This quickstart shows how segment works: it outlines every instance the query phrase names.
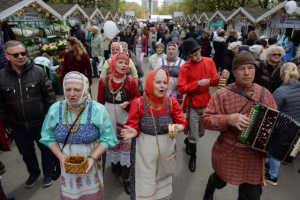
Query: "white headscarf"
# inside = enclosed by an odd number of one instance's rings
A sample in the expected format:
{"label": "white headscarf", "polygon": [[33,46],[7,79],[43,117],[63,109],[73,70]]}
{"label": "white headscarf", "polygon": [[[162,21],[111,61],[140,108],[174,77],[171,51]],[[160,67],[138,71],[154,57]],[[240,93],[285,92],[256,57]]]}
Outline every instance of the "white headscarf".
{"label": "white headscarf", "polygon": [[65,92],[65,84],[69,82],[78,83],[84,84],[83,85],[83,92],[81,97],[80,100],[77,105],[71,105],[66,96],[65,94],[65,98],[67,102],[69,107],[76,109],[78,109],[78,110],[85,106],[86,104],[92,100],[89,92],[90,88],[89,86],[89,82],[86,76],[77,71],[73,71],[68,73],[65,75],[63,83],[64,94]]}
{"label": "white headscarf", "polygon": [[112,46],[116,45],[116,44],[120,46],[120,52],[124,52],[123,51],[122,45],[117,42],[113,42],[111,45],[111,57],[113,57],[112,50]]}

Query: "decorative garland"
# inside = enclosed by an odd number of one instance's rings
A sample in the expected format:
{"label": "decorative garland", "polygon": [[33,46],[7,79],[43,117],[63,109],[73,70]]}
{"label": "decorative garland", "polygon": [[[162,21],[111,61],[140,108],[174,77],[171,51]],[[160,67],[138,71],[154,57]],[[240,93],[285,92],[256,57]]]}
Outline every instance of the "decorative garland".
{"label": "decorative garland", "polygon": [[69,19],[73,16],[75,16],[79,14],[80,14],[80,16],[86,20],[88,23],[89,19],[86,17],[85,16],[82,12],[81,12],[79,8],[75,8],[77,9],[75,10],[69,15],[67,15],[67,19]]}
{"label": "decorative garland", "polygon": [[103,21],[104,19],[99,11],[97,11],[97,12],[93,17],[91,21],[92,21],[97,17],[99,16]]}
{"label": "decorative garland", "polygon": [[[36,2],[31,3],[28,5],[27,5],[15,13],[8,17],[4,20],[2,21],[7,21],[9,22],[15,20],[15,17],[18,18],[25,13],[27,9],[32,8],[33,8],[38,12],[43,14],[46,18],[50,18],[55,21],[60,21],[60,19],[58,18],[48,10],[46,8],[39,4],[35,1]],[[44,17],[44,16],[42,16],[42,20]]]}

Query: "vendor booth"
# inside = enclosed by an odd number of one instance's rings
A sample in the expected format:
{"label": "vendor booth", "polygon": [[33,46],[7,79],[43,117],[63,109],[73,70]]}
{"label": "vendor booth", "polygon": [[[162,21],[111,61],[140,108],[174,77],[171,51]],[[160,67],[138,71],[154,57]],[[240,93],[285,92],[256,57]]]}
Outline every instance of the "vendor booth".
{"label": "vendor booth", "polygon": [[227,30],[227,24],[225,24],[227,21],[229,17],[233,12],[233,11],[218,10],[212,17],[210,21],[211,22],[208,27],[211,30],[209,31],[213,31],[215,30],[219,27],[223,28],[226,32]]}
{"label": "vendor booth", "polygon": [[215,13],[211,13],[205,12],[199,17],[199,22],[202,22],[203,26],[203,28],[208,28],[209,30],[209,24],[210,20],[214,14]]}
{"label": "vendor booth", "polygon": [[[57,11],[62,17],[63,24],[69,26],[73,28],[76,24],[79,25],[82,30],[87,34],[87,23],[89,22],[89,18],[88,16],[78,4],[51,4],[50,7]],[[71,34],[73,37],[74,35],[74,29],[72,29]]]}
{"label": "vendor booth", "polygon": [[287,13],[285,7],[288,1],[284,1],[258,18],[257,21],[258,25],[261,21],[266,21],[266,36],[269,37],[273,36],[277,36],[278,40],[282,37],[282,35],[293,37],[293,36],[295,32],[300,30],[300,4],[298,1],[298,7],[294,13],[290,14]]}
{"label": "vendor booth", "polygon": [[103,28],[103,23],[101,17],[102,17],[98,8],[84,8],[83,10],[88,16],[90,21],[89,24],[91,26],[96,26],[101,30],[102,26]]}
{"label": "vendor booth", "polygon": [[270,9],[258,8],[246,8],[240,7],[240,8],[236,10],[233,14],[229,16],[228,20],[226,23],[228,28],[227,29],[228,31],[232,29],[235,29],[241,35],[249,33],[251,31],[256,31],[257,35],[259,36],[266,35],[266,28],[267,24],[266,20],[262,20],[258,23],[257,24],[257,19],[263,15],[261,14],[268,12],[269,10]]}
{"label": "vendor booth", "polygon": [[[4,23],[8,23],[8,28],[12,29],[16,39],[20,41],[25,45],[25,49],[28,57],[34,57],[38,56],[42,52],[39,44],[44,43],[55,42],[59,40],[64,39],[69,32],[68,28],[61,24],[61,15],[55,10],[41,0],[25,0],[23,1],[7,1],[0,6],[0,21]],[[55,50],[58,46],[53,46],[51,50]]]}

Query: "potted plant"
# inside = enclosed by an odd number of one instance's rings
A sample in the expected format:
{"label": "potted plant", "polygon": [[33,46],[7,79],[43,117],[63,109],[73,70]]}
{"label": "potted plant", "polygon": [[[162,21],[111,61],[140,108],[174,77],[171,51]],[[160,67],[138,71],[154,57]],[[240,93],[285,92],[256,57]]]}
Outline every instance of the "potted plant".
{"label": "potted plant", "polygon": [[57,61],[62,64],[54,71],[57,73],[52,74],[53,78],[53,82],[52,83],[55,93],[55,94],[59,95],[63,95],[64,94],[63,87],[61,84],[62,80],[60,79],[62,78],[61,75],[63,71],[64,59],[61,59]]}

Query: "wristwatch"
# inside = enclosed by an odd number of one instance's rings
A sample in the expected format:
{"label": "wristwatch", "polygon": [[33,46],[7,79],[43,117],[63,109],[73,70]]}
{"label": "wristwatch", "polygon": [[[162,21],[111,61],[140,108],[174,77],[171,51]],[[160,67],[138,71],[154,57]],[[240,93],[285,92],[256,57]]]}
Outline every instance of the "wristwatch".
{"label": "wristwatch", "polygon": [[95,158],[90,154],[86,157],[89,158],[93,159],[96,164],[98,162],[96,158]]}

